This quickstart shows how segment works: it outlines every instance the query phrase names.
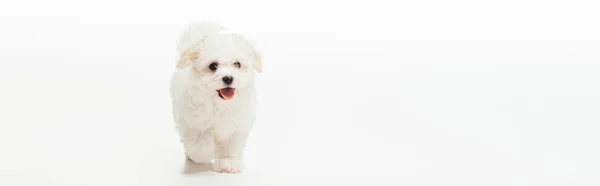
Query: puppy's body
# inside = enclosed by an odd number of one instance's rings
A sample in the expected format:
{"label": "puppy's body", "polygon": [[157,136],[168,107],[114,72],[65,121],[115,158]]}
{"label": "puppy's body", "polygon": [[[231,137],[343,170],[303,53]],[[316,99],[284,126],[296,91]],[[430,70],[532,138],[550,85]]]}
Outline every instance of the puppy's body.
{"label": "puppy's body", "polygon": [[213,159],[215,171],[233,173],[241,171],[243,164],[243,152],[247,139],[255,120],[255,114],[256,96],[254,82],[255,71],[260,72],[261,66],[260,55],[249,42],[239,35],[228,33],[223,33],[224,27],[207,21],[202,23],[192,24],[183,32],[179,43],[180,59],[171,80],[171,91],[174,121],[184,146],[187,157],[197,163],[210,163]]}

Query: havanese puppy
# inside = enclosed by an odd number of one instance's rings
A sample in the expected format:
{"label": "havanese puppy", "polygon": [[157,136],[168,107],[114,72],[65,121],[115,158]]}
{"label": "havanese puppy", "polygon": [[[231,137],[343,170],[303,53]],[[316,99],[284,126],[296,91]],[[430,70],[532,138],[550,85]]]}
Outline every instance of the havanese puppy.
{"label": "havanese puppy", "polygon": [[239,173],[243,168],[244,151],[247,139],[255,121],[256,94],[254,80],[255,74],[262,71],[261,56],[250,41],[240,35],[226,31],[224,27],[215,23],[206,21],[192,24],[185,28],[178,42],[178,50],[180,54],[176,69],[172,75],[170,92],[172,100],[174,121],[184,147],[187,158],[196,163],[211,163],[215,171],[225,173]]}

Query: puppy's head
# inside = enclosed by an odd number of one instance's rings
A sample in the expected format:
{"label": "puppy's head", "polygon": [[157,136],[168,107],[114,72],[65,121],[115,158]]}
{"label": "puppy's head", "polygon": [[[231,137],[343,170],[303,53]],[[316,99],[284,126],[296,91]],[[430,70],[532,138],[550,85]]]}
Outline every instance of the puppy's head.
{"label": "puppy's head", "polygon": [[204,37],[195,45],[184,51],[178,65],[181,67],[191,67],[195,75],[196,80],[195,85],[207,91],[212,92],[218,99],[229,100],[235,99],[235,95],[242,93],[254,82],[254,76],[255,72],[261,72],[262,68],[260,55],[248,40],[239,35],[231,33],[215,33]]}

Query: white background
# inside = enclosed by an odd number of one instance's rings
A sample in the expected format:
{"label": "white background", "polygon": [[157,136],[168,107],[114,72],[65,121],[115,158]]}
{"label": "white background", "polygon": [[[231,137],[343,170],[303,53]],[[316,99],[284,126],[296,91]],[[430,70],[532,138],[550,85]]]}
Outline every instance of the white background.
{"label": "white background", "polygon": [[[600,30],[598,4],[593,1],[376,1],[161,1],[0,1],[0,185],[84,185],[89,186],[126,185],[162,186],[197,185],[356,185],[557,186],[600,186]],[[245,174],[230,175],[196,170],[203,168],[184,163],[184,155],[172,122],[168,89],[170,75],[177,57],[175,42],[183,24],[199,20],[211,20],[238,30],[258,42],[264,57],[264,73],[259,74],[260,114],[247,151]]]}

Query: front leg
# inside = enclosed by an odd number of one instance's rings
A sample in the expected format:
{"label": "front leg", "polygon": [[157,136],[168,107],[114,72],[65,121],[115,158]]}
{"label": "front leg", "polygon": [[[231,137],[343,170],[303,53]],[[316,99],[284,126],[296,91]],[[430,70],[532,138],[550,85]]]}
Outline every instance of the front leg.
{"label": "front leg", "polygon": [[223,173],[238,173],[242,171],[243,167],[243,159],[244,149],[246,145],[248,134],[245,132],[237,132],[230,136],[218,141],[216,145],[217,147],[216,156],[214,164],[215,171]]}
{"label": "front leg", "polygon": [[212,160],[214,156],[215,150],[215,144],[214,137],[210,131],[208,132],[200,132],[195,135],[186,136],[182,141],[184,145],[185,153],[188,159],[196,163],[209,164]]}

